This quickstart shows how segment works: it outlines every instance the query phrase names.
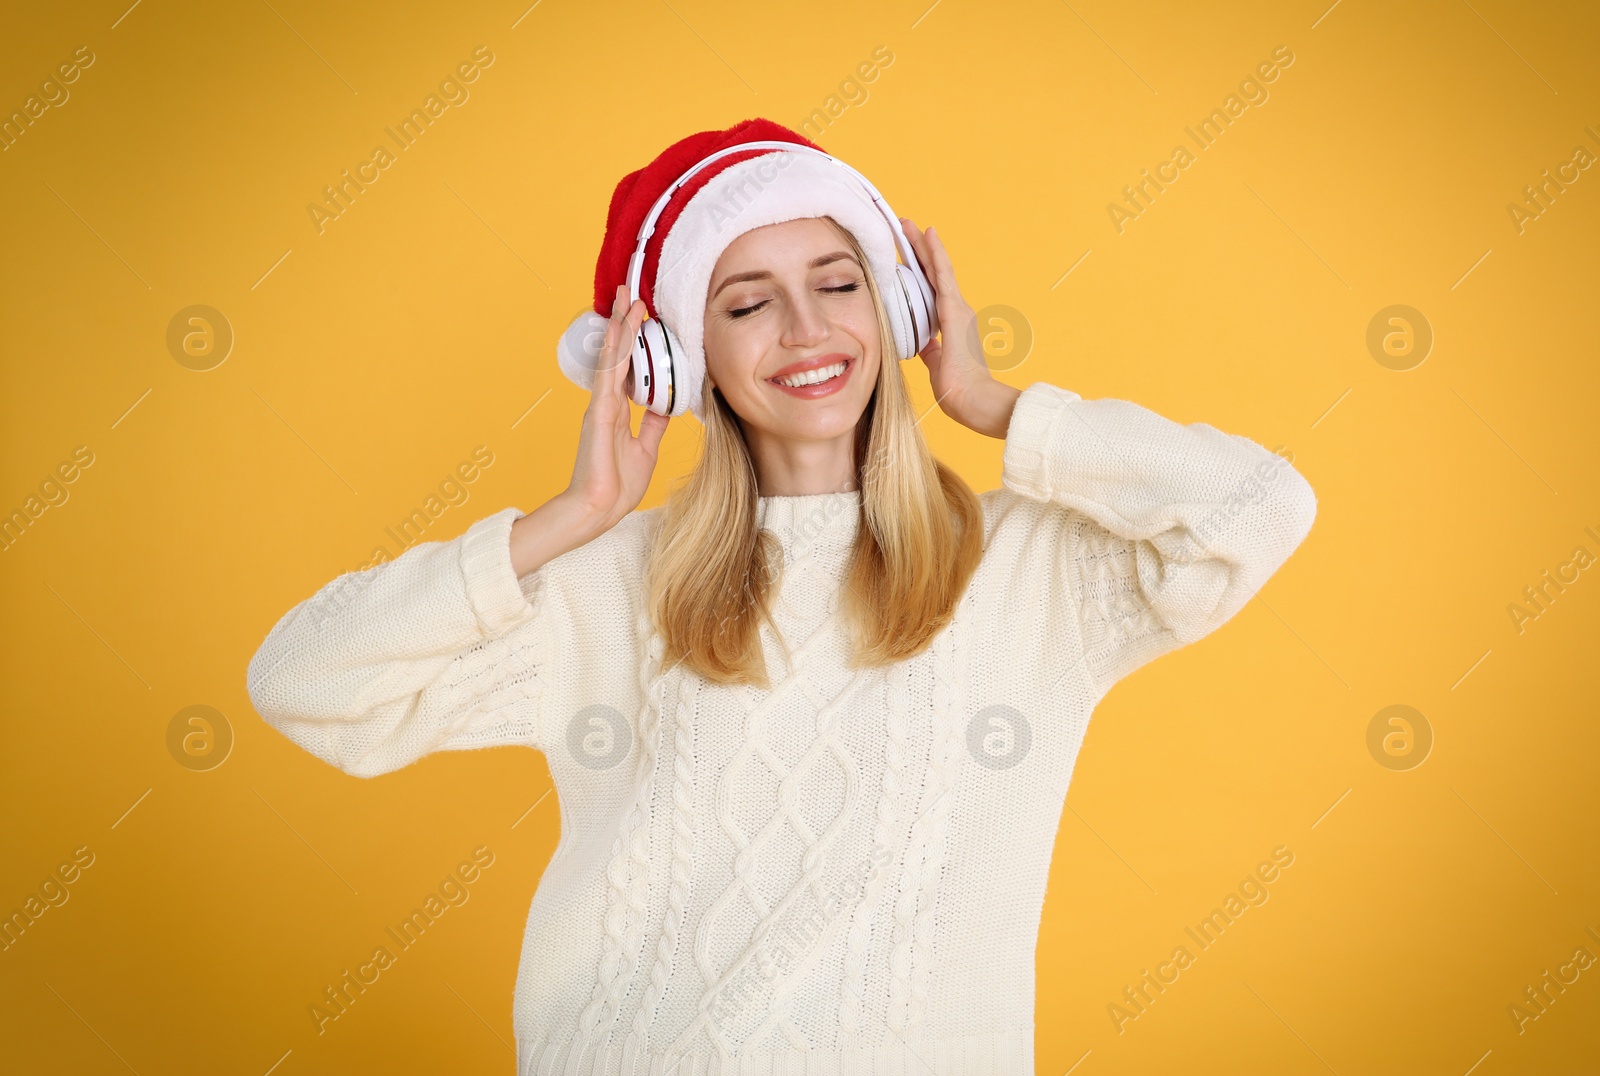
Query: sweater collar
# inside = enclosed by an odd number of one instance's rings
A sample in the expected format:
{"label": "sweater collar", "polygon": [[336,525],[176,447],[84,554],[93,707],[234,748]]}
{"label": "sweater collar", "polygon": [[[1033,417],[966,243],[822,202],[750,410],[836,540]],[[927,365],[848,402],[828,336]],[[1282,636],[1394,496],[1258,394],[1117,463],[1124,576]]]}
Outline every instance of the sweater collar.
{"label": "sweater collar", "polygon": [[757,497],[757,527],[772,531],[787,550],[806,545],[836,547],[852,543],[859,528],[861,509],[861,491],[857,490],[807,495]]}

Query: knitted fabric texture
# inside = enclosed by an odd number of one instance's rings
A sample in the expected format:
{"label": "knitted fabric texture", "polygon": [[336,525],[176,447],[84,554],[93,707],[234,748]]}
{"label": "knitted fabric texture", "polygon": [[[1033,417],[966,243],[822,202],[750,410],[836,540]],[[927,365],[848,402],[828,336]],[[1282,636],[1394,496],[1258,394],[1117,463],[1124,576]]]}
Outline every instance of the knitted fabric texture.
{"label": "knitted fabric texture", "polygon": [[515,506],[477,520],[456,540],[417,544],[394,561],[334,579],[275,624],[248,667],[248,691],[261,716],[303,749],[357,777],[378,777],[435,752],[523,744],[545,753],[560,801],[561,839],[531,901],[514,998],[518,1074],[1033,1074],[1035,947],[1057,824],[1092,709],[1116,681],[1158,656],[1207,635],[1240,610],[1309,533],[1317,506],[1310,486],[1288,462],[1249,440],[1203,424],[1179,425],[1127,400],[1089,399],[1040,381],[1021,392],[1005,439],[1001,487],[981,494],[986,552],[953,620],[922,654],[884,669],[850,670],[838,595],[862,508],[860,492],[759,498],[759,518],[785,550],[775,618],[791,654],[762,626],[771,689],[709,684],[680,665],[658,668],[663,647],[644,610],[643,564],[658,509],[631,513],[604,535],[518,579],[508,553]]}

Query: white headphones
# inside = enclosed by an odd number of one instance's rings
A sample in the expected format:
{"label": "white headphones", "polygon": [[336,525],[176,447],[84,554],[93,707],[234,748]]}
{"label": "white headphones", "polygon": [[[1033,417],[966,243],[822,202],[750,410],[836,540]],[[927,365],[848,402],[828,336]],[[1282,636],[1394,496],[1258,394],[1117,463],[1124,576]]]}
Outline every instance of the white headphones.
{"label": "white headphones", "polygon": [[[742,143],[720,150],[697,163],[670,186],[653,205],[642,226],[628,270],[627,283],[629,298],[638,299],[647,243],[659,217],[673,194],[704,167],[728,154],[753,149],[773,149],[811,153],[837,165],[861,184],[890,228],[904,262],[897,263],[894,282],[879,282],[900,360],[914,358],[929,342],[938,328],[935,295],[895,215],[873,185],[851,166],[817,149],[788,141],[765,140]],[[674,357],[682,353],[682,347],[665,325],[648,316],[641,324],[631,353],[633,402],[664,415],[675,416],[687,409],[674,385]]]}

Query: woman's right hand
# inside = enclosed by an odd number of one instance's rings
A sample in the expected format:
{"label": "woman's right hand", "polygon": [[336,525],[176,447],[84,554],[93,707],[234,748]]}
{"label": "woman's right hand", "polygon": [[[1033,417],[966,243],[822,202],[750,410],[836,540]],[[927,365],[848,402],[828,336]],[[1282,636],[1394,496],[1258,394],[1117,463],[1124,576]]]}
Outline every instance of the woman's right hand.
{"label": "woman's right hand", "polygon": [[629,301],[626,286],[619,286],[596,369],[590,401],[584,414],[573,476],[567,489],[513,522],[509,540],[511,564],[519,578],[535,571],[554,558],[579,547],[606,532],[637,506],[647,488],[657,460],[658,446],[670,419],[646,409],[637,438],[632,434],[630,406],[631,350],[646,309],[642,301]]}
{"label": "woman's right hand", "polygon": [[591,521],[596,535],[608,530],[641,503],[658,458],[658,447],[670,419],[646,408],[637,437],[631,429],[631,349],[647,310],[643,302],[629,297],[626,285],[619,285],[596,369],[590,402],[584,414],[573,476],[566,492]]}

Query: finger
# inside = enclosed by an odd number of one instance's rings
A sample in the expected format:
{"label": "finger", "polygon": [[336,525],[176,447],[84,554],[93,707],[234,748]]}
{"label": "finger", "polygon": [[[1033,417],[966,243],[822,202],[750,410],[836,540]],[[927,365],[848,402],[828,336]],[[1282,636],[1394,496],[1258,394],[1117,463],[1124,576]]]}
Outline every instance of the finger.
{"label": "finger", "polygon": [[940,279],[942,284],[946,284],[954,291],[958,291],[955,284],[953,267],[946,248],[934,227],[930,226],[923,238],[930,252],[930,259],[934,272]]}
{"label": "finger", "polygon": [[909,218],[901,218],[902,228],[905,232],[914,254],[926,277],[932,278],[930,257],[924,237]]}
{"label": "finger", "polygon": [[597,394],[603,395],[610,392],[616,364],[615,355],[619,340],[625,329],[622,318],[624,307],[622,299],[625,289],[620,285],[614,294],[611,312],[605,329],[601,351],[596,361],[594,389]]}
{"label": "finger", "polygon": [[933,269],[934,284],[938,296],[949,301],[955,310],[969,306],[960,290],[949,254],[937,232],[930,226],[927,235]]}
{"label": "finger", "polygon": [[951,299],[959,300],[959,291],[954,282],[952,272],[948,270],[947,264],[942,264],[941,259],[929,237],[929,232],[919,232],[917,236],[916,248],[925,276],[934,290],[936,302],[942,304]]}
{"label": "finger", "polygon": [[647,308],[641,300],[634,300],[624,313],[615,361],[616,370],[615,383],[615,392],[626,414],[627,405],[632,399],[632,378],[633,366],[632,355],[640,326],[647,315]]}
{"label": "finger", "polygon": [[601,377],[597,375],[597,388],[605,395],[626,398],[624,382],[631,366],[630,360],[636,328],[629,323],[629,316],[633,311],[627,300],[626,286],[618,286],[612,317],[608,324],[606,342],[599,363]]}
{"label": "finger", "polygon": [[670,421],[669,417],[647,409],[641,419],[640,430],[637,440],[653,459],[657,457],[659,444]]}
{"label": "finger", "polygon": [[914,222],[906,219],[905,223],[925,275],[934,291],[941,326],[952,323],[952,315],[959,312],[966,304],[960,293],[948,256],[932,225],[925,233],[915,228]]}

